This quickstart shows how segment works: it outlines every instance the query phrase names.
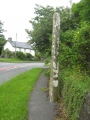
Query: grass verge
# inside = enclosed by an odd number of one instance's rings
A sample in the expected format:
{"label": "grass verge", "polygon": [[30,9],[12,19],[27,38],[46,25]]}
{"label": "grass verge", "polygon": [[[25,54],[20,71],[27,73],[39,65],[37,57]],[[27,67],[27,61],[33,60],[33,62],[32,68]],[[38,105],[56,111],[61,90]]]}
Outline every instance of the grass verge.
{"label": "grass verge", "polygon": [[0,58],[0,62],[24,62],[22,60],[15,58]]}
{"label": "grass verge", "polygon": [[15,63],[30,63],[28,62],[34,63],[38,62],[38,63],[43,61],[33,61],[21,60],[17,58],[0,58],[0,62],[4,62]]}
{"label": "grass verge", "polygon": [[31,70],[19,75],[16,77],[12,79],[8,82],[7,82],[0,86],[0,120],[26,120],[28,115],[28,110],[27,105],[29,100],[30,94],[31,90],[32,92],[33,87],[35,84],[42,70],[41,68],[35,68]]}

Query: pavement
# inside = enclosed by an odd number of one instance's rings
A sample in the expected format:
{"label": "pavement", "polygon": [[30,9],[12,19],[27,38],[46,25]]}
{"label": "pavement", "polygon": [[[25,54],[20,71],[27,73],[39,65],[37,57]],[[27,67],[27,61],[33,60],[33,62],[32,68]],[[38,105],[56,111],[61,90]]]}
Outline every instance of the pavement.
{"label": "pavement", "polygon": [[44,72],[42,72],[32,92],[30,96],[30,101],[28,107],[29,113],[28,120],[55,120],[55,117],[57,113],[57,103],[52,103],[50,102],[48,92],[45,92],[43,89],[48,87],[48,79],[49,81],[48,76],[47,78],[44,74]]}

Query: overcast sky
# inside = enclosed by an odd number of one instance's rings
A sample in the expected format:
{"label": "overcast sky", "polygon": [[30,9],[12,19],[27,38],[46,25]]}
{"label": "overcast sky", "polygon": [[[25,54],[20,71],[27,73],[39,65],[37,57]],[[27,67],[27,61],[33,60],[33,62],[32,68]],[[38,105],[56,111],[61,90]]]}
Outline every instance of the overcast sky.
{"label": "overcast sky", "polygon": [[[53,6],[54,8],[58,6],[70,6],[70,2],[69,1],[71,0],[0,0],[0,19],[3,23],[4,21],[4,29],[8,31],[4,33],[7,40],[8,37],[12,37],[13,41],[14,40],[16,39],[16,34],[17,32],[17,40],[20,41],[27,42],[28,38],[27,40],[27,35],[25,31],[25,29],[30,29],[32,28],[29,22],[30,19],[34,17],[34,12],[35,4],[38,4],[44,6],[50,5],[48,6]],[[78,2],[81,0],[73,0],[73,2]]]}

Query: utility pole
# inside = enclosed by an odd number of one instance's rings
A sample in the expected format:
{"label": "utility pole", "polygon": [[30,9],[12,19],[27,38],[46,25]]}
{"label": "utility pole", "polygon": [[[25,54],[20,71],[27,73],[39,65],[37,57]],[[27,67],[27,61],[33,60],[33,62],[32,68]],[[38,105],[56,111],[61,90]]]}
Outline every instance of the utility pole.
{"label": "utility pole", "polygon": [[60,33],[60,17],[59,13],[55,12],[53,16],[53,32],[52,45],[52,49],[51,62],[51,66],[50,81],[49,88],[50,102],[54,102],[57,101],[58,97],[58,88],[59,74],[58,76],[59,72],[59,63],[58,59],[59,53],[59,47]]}
{"label": "utility pole", "polygon": [[16,36],[15,47],[15,59],[16,57],[16,48],[17,38],[17,34],[16,32]]}
{"label": "utility pole", "polygon": [[70,17],[72,13],[71,9],[72,7],[72,2],[73,4],[72,0],[68,1],[70,2]]}

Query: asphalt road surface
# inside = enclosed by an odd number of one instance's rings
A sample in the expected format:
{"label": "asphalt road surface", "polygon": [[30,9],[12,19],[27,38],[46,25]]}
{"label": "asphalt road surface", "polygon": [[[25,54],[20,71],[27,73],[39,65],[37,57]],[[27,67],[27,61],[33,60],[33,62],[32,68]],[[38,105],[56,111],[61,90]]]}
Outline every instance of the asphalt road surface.
{"label": "asphalt road surface", "polygon": [[0,85],[14,77],[21,73],[22,73],[33,68],[39,67],[43,67],[44,65],[44,63],[4,63],[0,62]]}

